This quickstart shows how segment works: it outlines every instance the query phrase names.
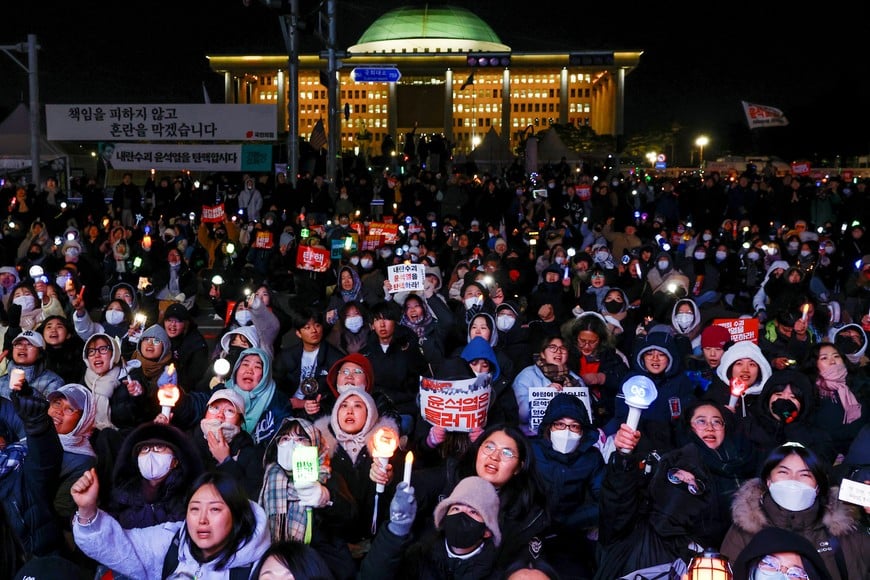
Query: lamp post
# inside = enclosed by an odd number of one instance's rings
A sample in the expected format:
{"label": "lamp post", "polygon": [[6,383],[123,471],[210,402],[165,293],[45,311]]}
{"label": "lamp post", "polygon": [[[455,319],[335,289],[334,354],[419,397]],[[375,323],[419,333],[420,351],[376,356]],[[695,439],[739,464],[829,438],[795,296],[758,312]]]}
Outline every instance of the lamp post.
{"label": "lamp post", "polygon": [[695,145],[699,147],[699,167],[703,169],[704,163],[704,157],[703,155],[704,147],[709,144],[709,138],[704,135],[700,135],[695,141]]}
{"label": "lamp post", "polygon": [[[28,34],[27,43],[20,43],[16,45],[1,45],[0,50],[4,53],[24,70],[28,74],[29,96],[30,143],[32,182],[38,189],[40,184],[40,168],[39,135],[40,118],[38,84],[38,75],[37,52],[39,48],[35,34]],[[28,56],[27,66],[11,53],[14,52],[26,52]]]}

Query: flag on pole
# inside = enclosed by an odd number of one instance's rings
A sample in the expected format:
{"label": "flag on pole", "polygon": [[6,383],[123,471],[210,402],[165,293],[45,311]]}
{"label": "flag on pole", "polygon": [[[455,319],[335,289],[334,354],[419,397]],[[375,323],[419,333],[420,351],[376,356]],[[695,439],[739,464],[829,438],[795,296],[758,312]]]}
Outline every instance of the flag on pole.
{"label": "flag on pole", "polygon": [[784,126],[788,125],[788,121],[782,111],[776,108],[768,106],[750,103],[742,100],[742,105],[744,110],[749,128],[752,129],[762,127]]}
{"label": "flag on pole", "polygon": [[327,145],[327,137],[322,118],[317,121],[317,122],[313,128],[309,141],[313,148],[318,151]]}
{"label": "flag on pole", "polygon": [[468,77],[465,82],[461,85],[460,90],[463,90],[467,88],[467,86],[474,84],[474,72],[472,72]]}

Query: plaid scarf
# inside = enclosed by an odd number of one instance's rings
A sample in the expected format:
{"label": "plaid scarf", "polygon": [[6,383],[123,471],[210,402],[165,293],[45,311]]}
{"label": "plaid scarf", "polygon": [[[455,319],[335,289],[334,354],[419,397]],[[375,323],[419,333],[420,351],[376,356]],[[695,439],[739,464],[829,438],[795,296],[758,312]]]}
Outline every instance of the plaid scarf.
{"label": "plaid scarf", "polygon": [[535,363],[545,377],[554,383],[560,384],[564,387],[570,387],[577,386],[577,382],[570,376],[570,372],[567,365],[558,365],[547,363],[538,355],[535,359]]}
{"label": "plaid scarf", "polygon": [[283,468],[276,463],[272,463],[267,466],[263,485],[258,502],[264,509],[267,515],[271,536],[273,542],[288,540],[303,542],[306,529],[306,508],[300,505],[299,498],[291,478]]}

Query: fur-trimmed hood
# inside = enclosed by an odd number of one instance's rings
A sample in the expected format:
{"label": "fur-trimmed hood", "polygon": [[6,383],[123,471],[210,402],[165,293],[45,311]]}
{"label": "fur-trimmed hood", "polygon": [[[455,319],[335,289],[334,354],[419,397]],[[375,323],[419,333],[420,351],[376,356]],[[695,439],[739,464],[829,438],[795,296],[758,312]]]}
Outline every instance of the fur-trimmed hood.
{"label": "fur-trimmed hood", "polygon": [[[735,494],[732,505],[732,517],[734,524],[749,534],[754,534],[766,527],[774,526],[788,528],[793,526],[782,525],[785,520],[781,515],[786,512],[773,502],[759,478],[755,478],[743,484]],[[832,487],[824,501],[823,512],[820,523],[817,510],[807,510],[807,519],[796,518],[792,520],[797,527],[809,527],[821,524],[833,535],[839,537],[845,536],[856,531],[858,527],[858,513],[852,507],[838,500],[839,487]]]}

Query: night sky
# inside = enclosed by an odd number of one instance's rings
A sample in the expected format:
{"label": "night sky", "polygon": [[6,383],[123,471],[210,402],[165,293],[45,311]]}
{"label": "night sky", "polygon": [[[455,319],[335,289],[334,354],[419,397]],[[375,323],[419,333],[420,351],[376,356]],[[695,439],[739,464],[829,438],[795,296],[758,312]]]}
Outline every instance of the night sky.
{"label": "night sky", "polygon": [[[845,159],[870,152],[870,117],[866,87],[870,69],[864,21],[851,6],[836,1],[815,9],[825,15],[753,4],[717,6],[699,3],[696,10],[673,11],[669,3],[644,3],[642,10],[609,2],[457,0],[451,4],[467,7],[488,22],[505,43],[518,51],[556,51],[606,49],[643,49],[639,67],[627,77],[625,135],[679,128],[677,157],[688,157],[695,136],[704,133],[712,139],[704,154],[709,159],[729,153],[778,155],[787,161],[802,158],[820,161],[838,155]],[[5,20],[0,42],[4,47],[26,41],[29,32],[38,35],[41,103],[203,103],[203,81],[214,101],[222,97],[223,79],[210,71],[205,54],[281,54],[285,51],[276,12],[254,0],[246,8],[240,0],[130,0],[118,3],[83,1],[61,3],[31,0],[4,7]],[[369,24],[390,8],[422,2],[386,0],[338,1],[340,46],[352,45]],[[6,55],[0,56],[0,113],[5,114],[21,100],[27,101],[27,74]],[[790,126],[748,131],[740,100],[777,107],[789,118]],[[320,42],[312,35],[303,37],[304,47],[319,52]],[[317,3],[301,0],[303,12],[314,12]],[[26,53],[17,56],[26,63]]]}

